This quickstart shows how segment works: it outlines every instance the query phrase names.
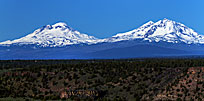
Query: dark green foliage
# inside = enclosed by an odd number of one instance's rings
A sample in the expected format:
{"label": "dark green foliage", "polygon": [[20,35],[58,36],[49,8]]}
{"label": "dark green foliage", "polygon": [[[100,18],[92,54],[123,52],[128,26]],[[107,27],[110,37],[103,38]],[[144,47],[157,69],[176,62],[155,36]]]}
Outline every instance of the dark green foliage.
{"label": "dark green foliage", "polygon": [[[188,67],[199,66],[204,66],[204,59],[124,59],[122,60],[10,60],[0,61],[0,98],[9,97],[27,97],[35,99],[48,100],[56,100],[60,99],[60,95],[62,91],[75,90],[95,90],[103,92],[98,97],[94,98],[86,98],[91,100],[95,99],[102,100],[114,100],[118,101],[131,100],[135,100],[137,101],[149,97],[150,100],[154,96],[160,92],[165,88],[170,88],[166,85],[172,81],[179,82],[175,80],[180,73],[185,73]],[[72,97],[69,99],[78,99],[82,97]],[[187,90],[185,89],[181,91],[187,94]],[[196,90],[200,90],[198,87]]]}

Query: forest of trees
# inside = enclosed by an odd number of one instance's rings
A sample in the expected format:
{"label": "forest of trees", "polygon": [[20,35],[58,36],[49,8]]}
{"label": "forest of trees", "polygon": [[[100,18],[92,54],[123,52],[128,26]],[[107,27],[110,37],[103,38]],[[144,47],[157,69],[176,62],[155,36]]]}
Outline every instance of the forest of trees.
{"label": "forest of trees", "polygon": [[[75,100],[79,99],[102,100],[156,100],[164,98],[163,96],[166,94],[165,99],[171,100],[177,99],[175,100],[196,99],[198,100],[204,97],[202,94],[196,94],[197,98],[193,97],[197,91],[204,93],[202,88],[203,86],[202,69],[201,67],[204,66],[204,59],[171,59],[159,58],[157,59],[131,59],[109,60],[0,60],[0,98],[19,98],[28,99],[55,100],[64,100],[68,99]],[[194,92],[194,88],[182,85],[179,83],[183,80],[184,81],[188,80],[189,84],[193,84],[200,85],[196,87]],[[195,74],[189,73],[191,67],[200,68],[200,72],[196,72]],[[199,79],[196,81],[190,81],[194,76]],[[91,91],[90,95],[85,93]],[[70,94],[74,92],[78,94]],[[186,94],[185,97],[181,94]],[[174,86],[179,85],[177,88]],[[185,90],[179,89],[181,88]]]}

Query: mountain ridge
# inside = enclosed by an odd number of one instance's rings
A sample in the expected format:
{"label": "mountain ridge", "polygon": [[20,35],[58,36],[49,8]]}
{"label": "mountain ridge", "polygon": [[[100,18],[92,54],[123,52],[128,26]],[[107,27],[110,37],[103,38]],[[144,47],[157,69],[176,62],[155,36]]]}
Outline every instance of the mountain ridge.
{"label": "mountain ridge", "polygon": [[37,45],[41,47],[60,47],[74,45],[81,44],[85,44],[89,45],[93,44],[113,42],[118,42],[126,40],[130,40],[141,39],[145,41],[145,40],[151,42],[158,42],[162,41],[172,43],[176,43],[197,44],[204,44],[204,35],[200,35],[190,28],[180,23],[179,23],[165,18],[156,22],[150,21],[144,24],[138,28],[132,30],[124,33],[119,33],[111,37],[103,39],[99,39],[93,36],[90,36],[86,34],[80,33],[79,31],[75,30],[67,25],[67,24],[63,22],[59,22],[52,25],[47,25],[40,28],[36,30],[32,33],[27,35],[24,37],[10,41],[10,40],[2,42],[0,42],[0,45],[8,45],[8,46],[13,44],[18,45],[31,45],[29,44]]}

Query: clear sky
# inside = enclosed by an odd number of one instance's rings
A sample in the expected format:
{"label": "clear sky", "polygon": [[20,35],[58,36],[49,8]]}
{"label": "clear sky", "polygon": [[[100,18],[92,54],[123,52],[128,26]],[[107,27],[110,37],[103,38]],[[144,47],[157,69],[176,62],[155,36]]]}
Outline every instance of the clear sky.
{"label": "clear sky", "polygon": [[69,26],[83,33],[94,36],[100,38],[105,38],[114,35],[119,32],[125,32],[137,28],[143,24],[151,20],[155,22],[161,19],[166,18],[180,22],[184,24],[193,29],[200,34],[204,34],[204,0],[0,0],[0,41],[11,40],[24,36],[45,25],[49,24],[53,24],[60,21],[66,22]]}

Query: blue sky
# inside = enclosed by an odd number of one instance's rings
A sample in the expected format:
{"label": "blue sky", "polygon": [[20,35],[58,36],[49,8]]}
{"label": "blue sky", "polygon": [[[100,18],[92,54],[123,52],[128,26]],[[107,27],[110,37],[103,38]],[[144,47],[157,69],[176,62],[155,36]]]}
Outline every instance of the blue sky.
{"label": "blue sky", "polygon": [[184,24],[193,29],[200,34],[204,33],[204,0],[0,0],[0,41],[10,40],[22,37],[45,25],[49,24],[53,24],[60,21],[66,22],[70,26],[75,29],[81,32],[100,38],[105,38],[114,35],[119,32],[125,32],[137,28],[143,24],[151,20],[155,22],[161,19],[166,18],[180,22]]}

